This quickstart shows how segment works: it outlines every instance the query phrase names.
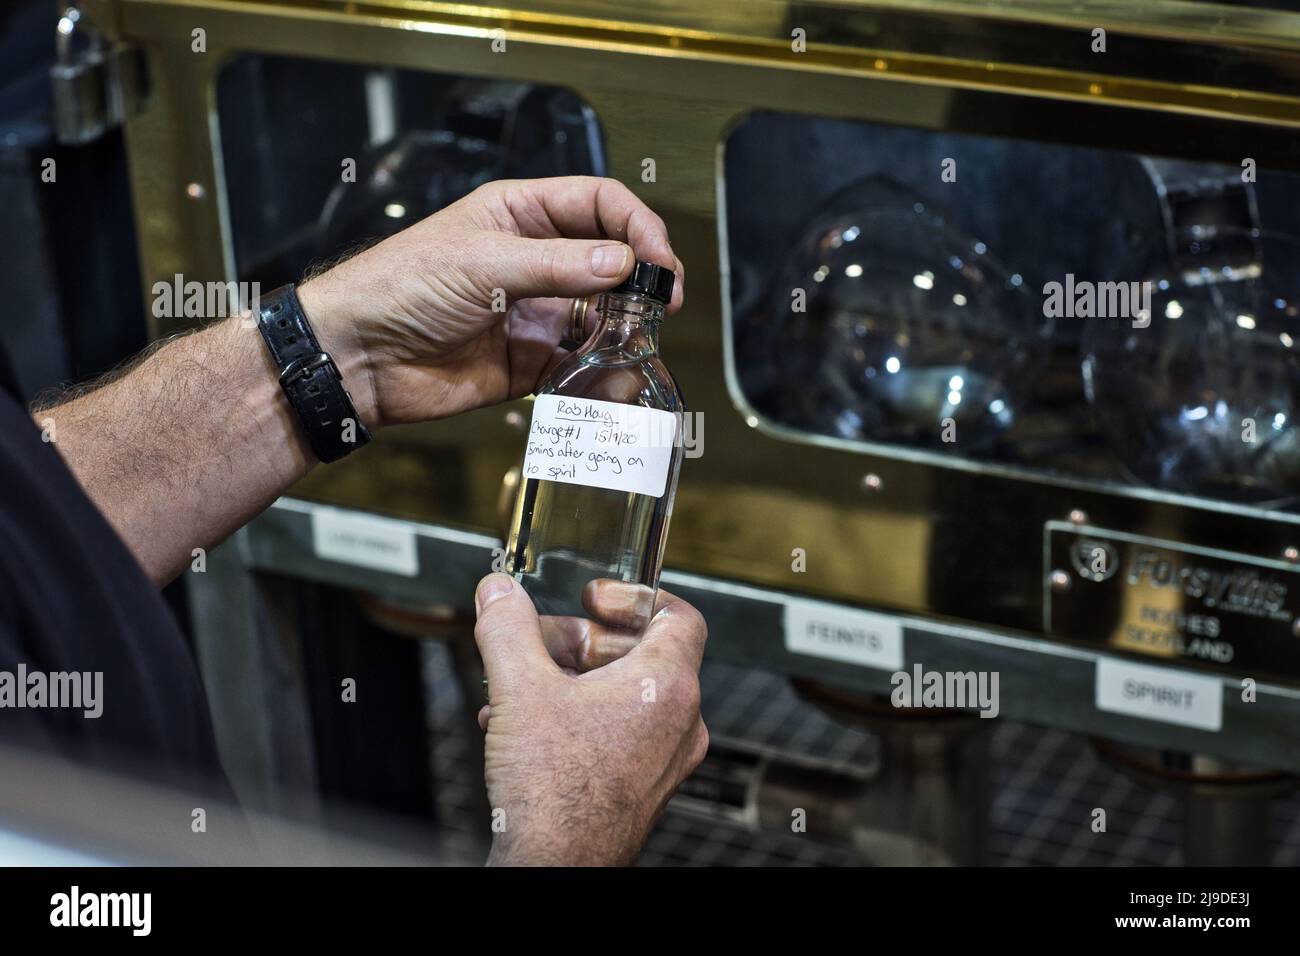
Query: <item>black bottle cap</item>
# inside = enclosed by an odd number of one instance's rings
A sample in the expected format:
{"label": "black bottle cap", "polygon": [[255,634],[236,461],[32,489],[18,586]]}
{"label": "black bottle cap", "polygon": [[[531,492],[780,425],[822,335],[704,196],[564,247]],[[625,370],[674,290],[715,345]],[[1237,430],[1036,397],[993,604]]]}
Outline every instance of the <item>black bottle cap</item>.
{"label": "black bottle cap", "polygon": [[672,270],[646,261],[637,261],[629,277],[611,291],[617,293],[631,293],[640,294],[667,303],[671,300],[676,276]]}

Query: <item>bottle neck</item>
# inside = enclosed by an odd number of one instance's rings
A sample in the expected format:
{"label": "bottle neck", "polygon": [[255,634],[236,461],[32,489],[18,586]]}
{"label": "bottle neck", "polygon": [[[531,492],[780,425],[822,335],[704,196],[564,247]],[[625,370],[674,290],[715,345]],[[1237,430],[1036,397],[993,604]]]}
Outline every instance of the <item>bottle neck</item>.
{"label": "bottle neck", "polygon": [[603,356],[609,355],[611,359],[639,361],[657,354],[659,327],[664,315],[664,304],[658,300],[634,293],[604,293],[597,298],[595,306],[601,321],[596,331],[583,348],[584,353],[599,353]]}

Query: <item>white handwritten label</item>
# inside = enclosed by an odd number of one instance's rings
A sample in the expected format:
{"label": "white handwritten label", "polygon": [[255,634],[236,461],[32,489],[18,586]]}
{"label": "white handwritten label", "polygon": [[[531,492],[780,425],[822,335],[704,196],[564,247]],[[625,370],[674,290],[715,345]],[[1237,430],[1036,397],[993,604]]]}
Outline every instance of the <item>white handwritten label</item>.
{"label": "white handwritten label", "polygon": [[1147,666],[1109,658],[1099,658],[1096,665],[1095,702],[1099,710],[1219,732],[1222,722],[1223,685],[1219,679],[1164,668]]}
{"label": "white handwritten label", "polygon": [[327,508],[318,508],[312,511],[313,546],[317,557],[412,577],[417,576],[419,567],[415,532],[407,522]]}
{"label": "white handwritten label", "polygon": [[787,600],[784,610],[784,632],[786,649],[791,652],[891,671],[898,671],[904,666],[902,624],[892,616],[812,601]]}
{"label": "white handwritten label", "polygon": [[542,395],[535,399],[523,469],[524,479],[539,479],[641,494],[657,498],[664,496],[677,434],[678,419],[674,412],[583,398]]}

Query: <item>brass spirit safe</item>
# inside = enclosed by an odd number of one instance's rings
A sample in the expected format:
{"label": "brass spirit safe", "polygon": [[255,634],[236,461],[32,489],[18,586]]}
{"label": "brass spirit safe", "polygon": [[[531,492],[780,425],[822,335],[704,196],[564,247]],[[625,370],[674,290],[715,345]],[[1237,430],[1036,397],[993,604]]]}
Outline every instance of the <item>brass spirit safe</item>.
{"label": "brass spirit safe", "polygon": [[[495,177],[591,173],[620,178],[664,216],[686,270],[686,305],[664,350],[699,426],[682,468],[663,582],[705,612],[712,655],[862,694],[888,694],[896,670],[998,671],[1003,715],[1143,745],[1220,755],[1270,768],[1300,770],[1300,388],[1296,352],[1300,331],[1300,14],[1172,0],[1139,4],[896,0],[748,0],[744,2],[517,0],[486,6],[405,0],[258,2],[234,0],[86,0],[87,12],[124,61],[124,112],[146,284],[176,275],[277,284],[360,239],[398,228]],[[379,435],[369,450],[312,476],[245,530],[226,556],[229,578],[269,572],[467,612],[475,582],[492,564],[529,413],[527,402]],[[339,186],[345,160],[355,160],[356,182]]]}

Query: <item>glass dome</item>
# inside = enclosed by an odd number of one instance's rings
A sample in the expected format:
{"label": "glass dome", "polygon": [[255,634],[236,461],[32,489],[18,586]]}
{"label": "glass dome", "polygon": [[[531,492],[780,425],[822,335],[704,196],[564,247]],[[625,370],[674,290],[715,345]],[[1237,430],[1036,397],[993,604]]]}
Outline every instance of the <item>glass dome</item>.
{"label": "glass dome", "polygon": [[923,198],[886,179],[872,177],[834,196],[801,234],[769,295],[772,314],[783,319],[787,345],[775,358],[783,405],[808,427],[843,438],[935,448],[954,447],[967,454],[984,450],[1015,424],[1025,402],[1027,388],[1049,344],[1050,325],[1022,280],[995,261],[984,244],[955,228]]}
{"label": "glass dome", "polygon": [[1295,421],[1300,391],[1300,244],[1290,237],[1251,233],[1263,254],[1258,262],[1221,269],[1208,265],[1180,270],[1165,268],[1151,277],[1151,323],[1145,329],[1125,320],[1089,319],[1082,342],[1082,368],[1086,395],[1103,433],[1128,470],[1139,480],[1165,490],[1253,502],[1281,501],[1300,492],[1300,438]]}

